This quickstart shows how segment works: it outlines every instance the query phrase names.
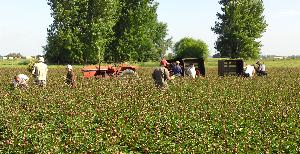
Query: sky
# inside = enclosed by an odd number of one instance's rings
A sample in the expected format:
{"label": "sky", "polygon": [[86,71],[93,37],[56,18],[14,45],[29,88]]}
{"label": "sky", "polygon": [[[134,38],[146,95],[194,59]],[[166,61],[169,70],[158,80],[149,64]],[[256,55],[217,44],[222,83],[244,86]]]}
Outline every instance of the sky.
{"label": "sky", "polygon": [[[43,50],[42,46],[46,45],[47,29],[53,20],[50,14],[50,8],[47,4],[47,0],[0,0],[0,55],[6,55],[13,52],[20,53],[25,56],[43,54]],[[220,5],[218,4],[218,0],[156,0],[160,3],[157,11],[159,20],[168,24],[168,37],[173,37],[173,42],[177,42],[184,37],[191,37],[195,39],[200,39],[208,44],[211,55],[215,54],[214,43],[218,37],[211,30],[217,19],[216,13],[220,11]],[[269,26],[261,39],[263,46],[261,50],[262,54],[267,55],[277,55],[281,56],[296,55],[300,55],[300,0],[285,0],[284,2],[281,0],[264,0],[265,10],[264,15]]]}

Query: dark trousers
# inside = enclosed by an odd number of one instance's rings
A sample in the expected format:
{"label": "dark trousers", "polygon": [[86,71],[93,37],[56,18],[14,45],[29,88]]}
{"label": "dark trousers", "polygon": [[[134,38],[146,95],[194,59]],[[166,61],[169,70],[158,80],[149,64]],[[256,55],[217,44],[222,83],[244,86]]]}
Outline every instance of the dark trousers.
{"label": "dark trousers", "polygon": [[243,72],[242,75],[244,77],[250,77],[250,74],[248,73]]}
{"label": "dark trousers", "polygon": [[257,71],[257,75],[260,76],[267,76],[267,73],[264,71]]}

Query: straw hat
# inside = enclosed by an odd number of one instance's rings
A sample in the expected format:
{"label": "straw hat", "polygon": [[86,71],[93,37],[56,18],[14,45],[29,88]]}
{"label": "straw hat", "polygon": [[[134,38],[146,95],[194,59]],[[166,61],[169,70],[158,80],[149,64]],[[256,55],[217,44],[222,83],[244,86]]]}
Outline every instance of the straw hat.
{"label": "straw hat", "polygon": [[38,60],[38,62],[44,62],[44,58],[43,57],[39,57]]}

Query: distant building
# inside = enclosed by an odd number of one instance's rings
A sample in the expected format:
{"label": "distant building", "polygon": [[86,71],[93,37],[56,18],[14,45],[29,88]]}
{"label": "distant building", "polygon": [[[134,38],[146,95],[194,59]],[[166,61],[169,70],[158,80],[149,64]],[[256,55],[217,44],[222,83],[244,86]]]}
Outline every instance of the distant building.
{"label": "distant building", "polygon": [[290,58],[288,56],[284,56],[270,55],[261,55],[260,57],[263,59],[276,59],[280,60]]}
{"label": "distant building", "polygon": [[300,55],[291,55],[293,56],[290,56],[287,58],[296,59],[300,58]]}
{"label": "distant building", "polygon": [[272,58],[277,59],[283,60],[281,59],[286,59],[288,57],[282,56],[276,56]]}

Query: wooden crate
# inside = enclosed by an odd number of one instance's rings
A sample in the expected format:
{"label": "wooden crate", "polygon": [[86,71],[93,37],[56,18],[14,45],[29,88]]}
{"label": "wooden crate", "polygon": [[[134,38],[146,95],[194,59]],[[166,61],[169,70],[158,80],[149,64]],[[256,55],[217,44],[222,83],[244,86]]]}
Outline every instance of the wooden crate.
{"label": "wooden crate", "polygon": [[243,71],[243,67],[244,63],[243,60],[239,59],[235,59],[237,60],[219,60],[218,63],[218,72],[219,76],[237,75],[242,75],[244,70]]}

